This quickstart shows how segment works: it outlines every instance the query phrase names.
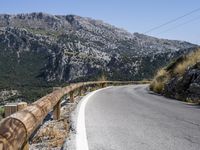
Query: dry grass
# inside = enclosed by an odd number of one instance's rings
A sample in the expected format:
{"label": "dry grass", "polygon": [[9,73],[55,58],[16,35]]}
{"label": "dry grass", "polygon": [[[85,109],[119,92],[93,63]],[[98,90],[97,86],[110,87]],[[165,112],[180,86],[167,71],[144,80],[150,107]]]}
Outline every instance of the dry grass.
{"label": "dry grass", "polygon": [[40,129],[40,131],[37,135],[32,142],[35,143],[40,143],[44,141],[46,141],[49,148],[60,147],[62,147],[63,144],[65,139],[66,138],[68,134],[69,126],[67,122],[67,120],[62,119],[58,121],[53,121],[54,123],[49,124],[44,128]]}
{"label": "dry grass", "polygon": [[183,60],[175,62],[176,63],[174,68],[168,71],[164,69],[159,70],[156,75],[152,82],[151,81],[150,88],[151,90],[157,93],[162,93],[164,89],[165,84],[169,81],[172,76],[182,76],[184,74],[188,67],[195,65],[196,63],[200,61],[200,49],[197,50],[189,54],[184,57],[183,56]]}
{"label": "dry grass", "polygon": [[166,70],[162,69],[160,69],[157,73],[156,78],[160,77],[164,77],[168,74]]}
{"label": "dry grass", "polygon": [[200,49],[196,50],[198,51],[193,52],[186,56],[185,60],[178,64],[177,65],[175,69],[173,71],[174,74],[179,75],[183,75],[188,67],[192,66],[198,62],[200,61]]}
{"label": "dry grass", "polygon": [[161,93],[163,92],[165,83],[168,81],[169,77],[169,75],[167,71],[163,69],[160,69],[157,73],[157,74],[153,81],[151,82],[150,87],[151,90],[157,93]]}

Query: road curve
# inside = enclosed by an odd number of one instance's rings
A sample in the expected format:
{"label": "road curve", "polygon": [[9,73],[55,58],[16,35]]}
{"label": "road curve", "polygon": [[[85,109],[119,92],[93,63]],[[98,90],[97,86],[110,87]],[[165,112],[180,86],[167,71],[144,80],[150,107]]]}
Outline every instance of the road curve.
{"label": "road curve", "polygon": [[111,87],[97,92],[90,97],[86,105],[85,112],[85,122],[86,132],[89,150],[200,150],[200,107],[189,105],[179,101],[169,99],[152,94],[147,89],[147,85],[130,85],[128,86]]}

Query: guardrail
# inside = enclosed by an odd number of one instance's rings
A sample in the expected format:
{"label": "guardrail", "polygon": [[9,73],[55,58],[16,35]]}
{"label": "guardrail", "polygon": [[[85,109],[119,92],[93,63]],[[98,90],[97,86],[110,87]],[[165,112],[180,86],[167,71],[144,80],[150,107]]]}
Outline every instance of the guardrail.
{"label": "guardrail", "polygon": [[[61,101],[62,97],[68,94],[70,95],[70,102],[74,103],[74,93],[77,89],[78,90],[80,95],[84,87],[85,88],[92,86],[100,86],[101,88],[106,86],[106,84],[112,85],[121,84],[135,84],[142,83],[139,81],[97,81],[95,82],[84,82],[80,83],[72,84],[66,87],[56,90],[49,94],[41,98],[28,106],[24,109],[15,113],[8,117],[2,120],[0,124],[0,150],[9,150],[28,149],[28,145],[27,143],[30,137],[33,133],[43,121],[49,112],[53,110],[53,118],[55,119],[59,119],[60,117],[60,113]],[[149,83],[144,81],[143,83]]]}

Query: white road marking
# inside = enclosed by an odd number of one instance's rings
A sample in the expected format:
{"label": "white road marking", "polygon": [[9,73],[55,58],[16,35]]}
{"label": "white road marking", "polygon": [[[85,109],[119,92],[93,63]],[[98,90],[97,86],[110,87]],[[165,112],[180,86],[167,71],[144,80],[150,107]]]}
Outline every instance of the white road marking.
{"label": "white road marking", "polygon": [[77,122],[76,131],[77,129],[76,136],[76,150],[89,150],[88,145],[87,137],[86,133],[85,120],[85,108],[87,103],[92,96],[98,92],[105,89],[109,88],[111,87],[107,87],[107,88],[100,89],[90,93],[83,98],[81,103],[80,106],[78,114]]}

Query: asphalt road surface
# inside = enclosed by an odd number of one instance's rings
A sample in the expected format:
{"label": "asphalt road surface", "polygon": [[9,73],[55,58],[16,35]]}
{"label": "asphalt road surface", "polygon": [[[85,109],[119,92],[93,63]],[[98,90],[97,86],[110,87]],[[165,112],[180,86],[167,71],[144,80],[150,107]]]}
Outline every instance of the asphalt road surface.
{"label": "asphalt road surface", "polygon": [[130,86],[111,87],[97,92],[90,97],[85,107],[85,124],[88,146],[89,150],[200,150],[200,106],[191,105],[178,101],[169,99],[150,93],[147,89],[147,85],[128,85]]}

